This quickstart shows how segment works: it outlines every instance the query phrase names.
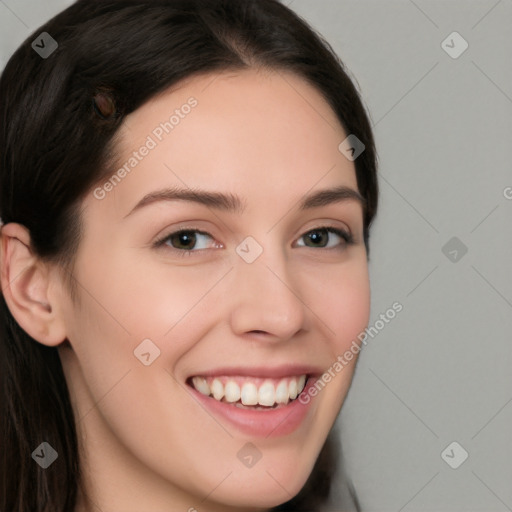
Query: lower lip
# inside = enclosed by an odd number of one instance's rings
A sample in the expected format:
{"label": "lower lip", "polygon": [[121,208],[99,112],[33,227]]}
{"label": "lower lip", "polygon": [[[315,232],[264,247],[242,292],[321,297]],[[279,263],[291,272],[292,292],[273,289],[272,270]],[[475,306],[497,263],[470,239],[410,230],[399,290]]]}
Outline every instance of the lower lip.
{"label": "lower lip", "polygon": [[[220,417],[232,425],[245,434],[254,437],[259,437],[268,438],[282,436],[290,434],[298,428],[305,418],[309,410],[312,400],[310,396],[306,404],[301,403],[298,397],[287,405],[276,409],[263,409],[257,410],[240,408],[228,403],[218,401],[211,397],[207,397],[191,386],[186,386],[205,408],[215,416]],[[314,385],[315,378],[309,378],[301,395],[307,394],[310,388]]]}

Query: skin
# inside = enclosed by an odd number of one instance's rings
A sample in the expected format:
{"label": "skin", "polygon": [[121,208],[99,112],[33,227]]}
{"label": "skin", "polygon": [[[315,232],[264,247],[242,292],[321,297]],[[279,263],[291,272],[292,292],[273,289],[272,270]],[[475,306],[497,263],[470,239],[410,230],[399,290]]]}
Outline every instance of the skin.
{"label": "skin", "polygon": [[[58,347],[72,399],[84,455],[85,485],[92,502],[81,496],[76,511],[137,512],[267,510],[299,493],[349,391],[357,356],[312,400],[310,413],[294,433],[276,438],[251,438],[221,420],[215,420],[186,390],[185,377],[223,366],[249,366],[305,362],[327,370],[368,324],[370,303],[367,257],[363,239],[363,209],[357,200],[348,200],[300,212],[297,204],[307,193],[344,184],[357,191],[355,166],[337,150],[346,135],[336,116],[316,89],[290,73],[251,70],[193,77],[150,101],[126,118],[120,130],[120,162],[124,163],[168,115],[194,95],[199,104],[101,201],[91,193],[83,200],[84,231],[73,275],[78,282],[80,305],[71,303],[59,269],[39,260],[30,249],[30,236],[24,227],[14,222],[3,227],[1,239],[1,278],[7,303],[18,324],[40,343]],[[146,193],[174,185],[238,194],[247,206],[243,214],[235,214],[184,201],[157,202],[123,218]],[[194,254],[179,258],[179,240],[155,249],[151,243],[184,227],[204,230],[212,236],[198,236]],[[305,234],[324,225],[350,230],[355,240],[351,246],[335,234],[323,233],[325,243],[311,244]],[[150,366],[144,366],[132,353],[145,337],[151,339],[162,353]],[[263,247],[263,253],[249,265],[234,250],[249,235]],[[255,442],[263,456],[250,470],[235,456],[245,442]]]}

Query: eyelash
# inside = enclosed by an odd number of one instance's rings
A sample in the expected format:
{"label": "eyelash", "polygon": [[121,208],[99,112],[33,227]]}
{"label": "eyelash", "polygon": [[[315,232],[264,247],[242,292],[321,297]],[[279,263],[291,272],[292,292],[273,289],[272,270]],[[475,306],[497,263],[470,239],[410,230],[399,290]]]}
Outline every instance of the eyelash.
{"label": "eyelash", "polygon": [[[319,247],[319,249],[330,250],[341,250],[343,245],[350,245],[354,244],[354,239],[352,234],[342,229],[331,226],[320,226],[307,231],[300,238],[304,237],[310,233],[317,231],[326,231],[329,233],[333,233],[337,235],[345,241],[345,243],[338,247],[332,247],[328,248],[324,247]],[[179,230],[166,235],[153,243],[153,247],[158,248],[164,246],[166,242],[176,235],[184,233],[196,233],[208,236],[213,239],[213,237],[208,233],[198,229],[188,228]],[[195,250],[177,249],[167,245],[166,249],[175,253],[180,257],[188,257],[192,256],[192,253],[199,253],[208,249]],[[305,246],[306,248],[315,249],[315,247],[311,247]]]}

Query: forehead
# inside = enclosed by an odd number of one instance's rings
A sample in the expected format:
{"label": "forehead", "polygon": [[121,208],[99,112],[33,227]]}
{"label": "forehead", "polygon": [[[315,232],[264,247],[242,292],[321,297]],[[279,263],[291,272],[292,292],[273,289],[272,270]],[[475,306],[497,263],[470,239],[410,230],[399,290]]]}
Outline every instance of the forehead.
{"label": "forehead", "polygon": [[336,115],[318,91],[301,78],[288,72],[244,70],[192,77],[153,98],[126,118],[118,134],[119,163],[117,169],[123,167],[125,171],[101,203],[103,209],[115,208],[117,218],[123,217],[143,195],[163,187],[198,188],[210,190],[228,190],[257,204],[267,203],[277,197],[283,202],[287,195],[296,198],[314,189],[344,184],[357,189],[354,164],[341,154],[337,148],[346,135]]}

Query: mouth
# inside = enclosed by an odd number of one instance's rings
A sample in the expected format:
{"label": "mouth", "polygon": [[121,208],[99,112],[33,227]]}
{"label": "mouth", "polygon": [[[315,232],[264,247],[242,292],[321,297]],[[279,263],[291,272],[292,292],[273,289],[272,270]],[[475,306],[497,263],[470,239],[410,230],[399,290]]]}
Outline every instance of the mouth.
{"label": "mouth", "polygon": [[313,410],[317,407],[317,398],[311,398],[310,390],[323,372],[322,368],[301,364],[292,365],[288,363],[274,366],[263,365],[248,367],[228,367],[201,371],[196,374],[191,374],[185,381],[191,394],[199,405],[227,429],[235,428],[239,432],[251,438],[273,438],[288,435],[300,429],[306,433],[314,420]]}
{"label": "mouth", "polygon": [[203,395],[222,403],[242,409],[259,410],[273,410],[288,406],[291,402],[295,401],[306,386],[309,377],[308,373],[280,378],[255,377],[228,375],[230,376],[194,376],[187,379],[187,384]]}

